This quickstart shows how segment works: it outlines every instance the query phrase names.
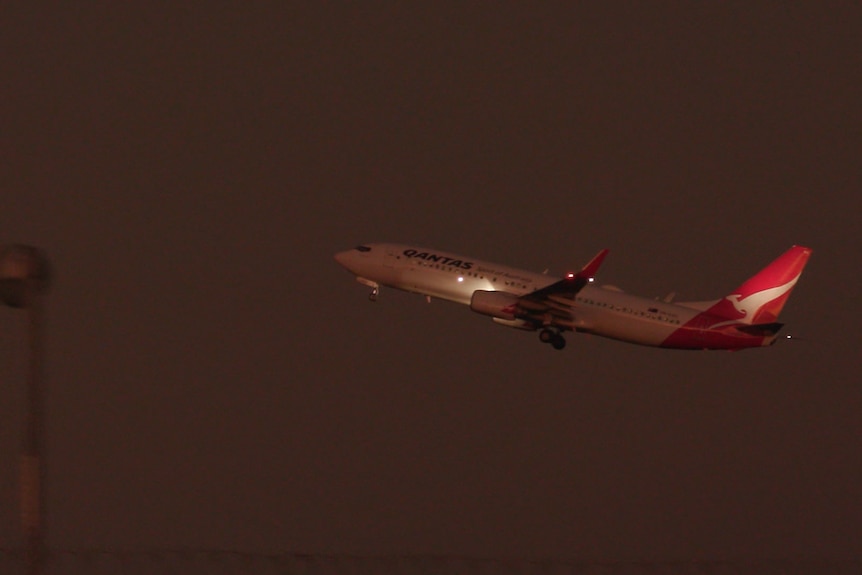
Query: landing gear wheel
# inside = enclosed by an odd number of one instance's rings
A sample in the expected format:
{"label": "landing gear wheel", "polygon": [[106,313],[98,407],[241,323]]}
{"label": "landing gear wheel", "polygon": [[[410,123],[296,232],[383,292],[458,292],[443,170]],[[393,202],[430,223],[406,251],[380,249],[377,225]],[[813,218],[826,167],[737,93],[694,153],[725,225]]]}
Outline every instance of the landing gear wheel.
{"label": "landing gear wheel", "polygon": [[369,300],[372,302],[376,302],[379,291],[379,288],[375,287],[369,295]]}
{"label": "landing gear wheel", "polygon": [[562,350],[566,345],[566,341],[560,332],[551,328],[546,327],[540,331],[539,336],[541,342],[550,344],[555,350]]}
{"label": "landing gear wheel", "polygon": [[559,350],[564,349],[566,345],[566,341],[564,337],[560,334],[556,334],[554,338],[551,340],[551,344],[554,349]]}

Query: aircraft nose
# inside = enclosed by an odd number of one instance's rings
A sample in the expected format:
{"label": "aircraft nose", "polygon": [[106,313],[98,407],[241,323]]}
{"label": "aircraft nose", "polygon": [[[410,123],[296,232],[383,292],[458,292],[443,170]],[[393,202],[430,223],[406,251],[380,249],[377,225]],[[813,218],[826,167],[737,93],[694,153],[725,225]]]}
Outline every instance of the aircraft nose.
{"label": "aircraft nose", "polygon": [[335,254],[334,258],[341,266],[347,267],[348,256],[349,252],[347,251],[343,251]]}

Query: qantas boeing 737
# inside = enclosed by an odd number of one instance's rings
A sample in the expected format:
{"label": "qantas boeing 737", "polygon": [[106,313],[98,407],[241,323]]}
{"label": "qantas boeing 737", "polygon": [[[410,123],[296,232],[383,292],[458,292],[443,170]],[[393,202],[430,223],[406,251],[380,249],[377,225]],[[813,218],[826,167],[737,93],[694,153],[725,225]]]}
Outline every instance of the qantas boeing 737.
{"label": "qantas boeing 737", "polygon": [[661,301],[627,294],[611,286],[600,287],[593,284],[594,276],[609,250],[602,250],[580,271],[558,278],[436,250],[407,245],[378,243],[361,245],[335,255],[336,261],[357,277],[357,281],[371,288],[370,300],[375,301],[382,285],[445,300],[461,303],[505,326],[539,332],[539,339],[557,349],[565,348],[564,333],[568,331],[589,333],[636,344],[681,349],[713,349],[736,350],[773,344],[782,325],[776,321],[812,252],[808,247],[792,247],[724,298],[710,301],[671,303],[670,296]]}

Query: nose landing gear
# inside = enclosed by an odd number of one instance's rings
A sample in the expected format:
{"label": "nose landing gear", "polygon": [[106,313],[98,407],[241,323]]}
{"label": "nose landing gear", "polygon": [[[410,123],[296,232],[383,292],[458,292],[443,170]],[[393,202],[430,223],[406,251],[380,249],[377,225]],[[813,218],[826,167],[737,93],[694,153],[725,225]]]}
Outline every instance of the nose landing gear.
{"label": "nose landing gear", "polygon": [[560,331],[549,328],[545,328],[540,331],[539,336],[541,342],[550,344],[554,349],[559,350],[565,349],[566,341],[560,332]]}
{"label": "nose landing gear", "polygon": [[361,284],[371,288],[371,292],[367,298],[372,302],[376,302],[379,291],[379,285],[377,282],[364,278],[360,276],[356,276],[356,280]]}

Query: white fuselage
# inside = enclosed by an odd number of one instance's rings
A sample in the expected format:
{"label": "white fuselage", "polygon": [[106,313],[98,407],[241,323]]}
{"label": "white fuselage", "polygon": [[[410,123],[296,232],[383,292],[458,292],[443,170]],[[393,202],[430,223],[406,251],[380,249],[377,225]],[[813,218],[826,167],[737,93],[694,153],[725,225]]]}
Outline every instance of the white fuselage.
{"label": "white fuselage", "polygon": [[[367,253],[353,250],[338,253],[336,260],[354,274],[361,283],[372,286],[382,285],[462,304],[469,305],[473,294],[476,290],[501,291],[521,296],[556,282],[559,278],[436,250],[425,250],[404,244],[369,244]],[[601,287],[591,284],[584,287],[575,297],[576,311],[568,321],[557,322],[561,327],[639,344],[658,346],[698,315],[700,310],[684,306],[626,294],[614,288]]]}

